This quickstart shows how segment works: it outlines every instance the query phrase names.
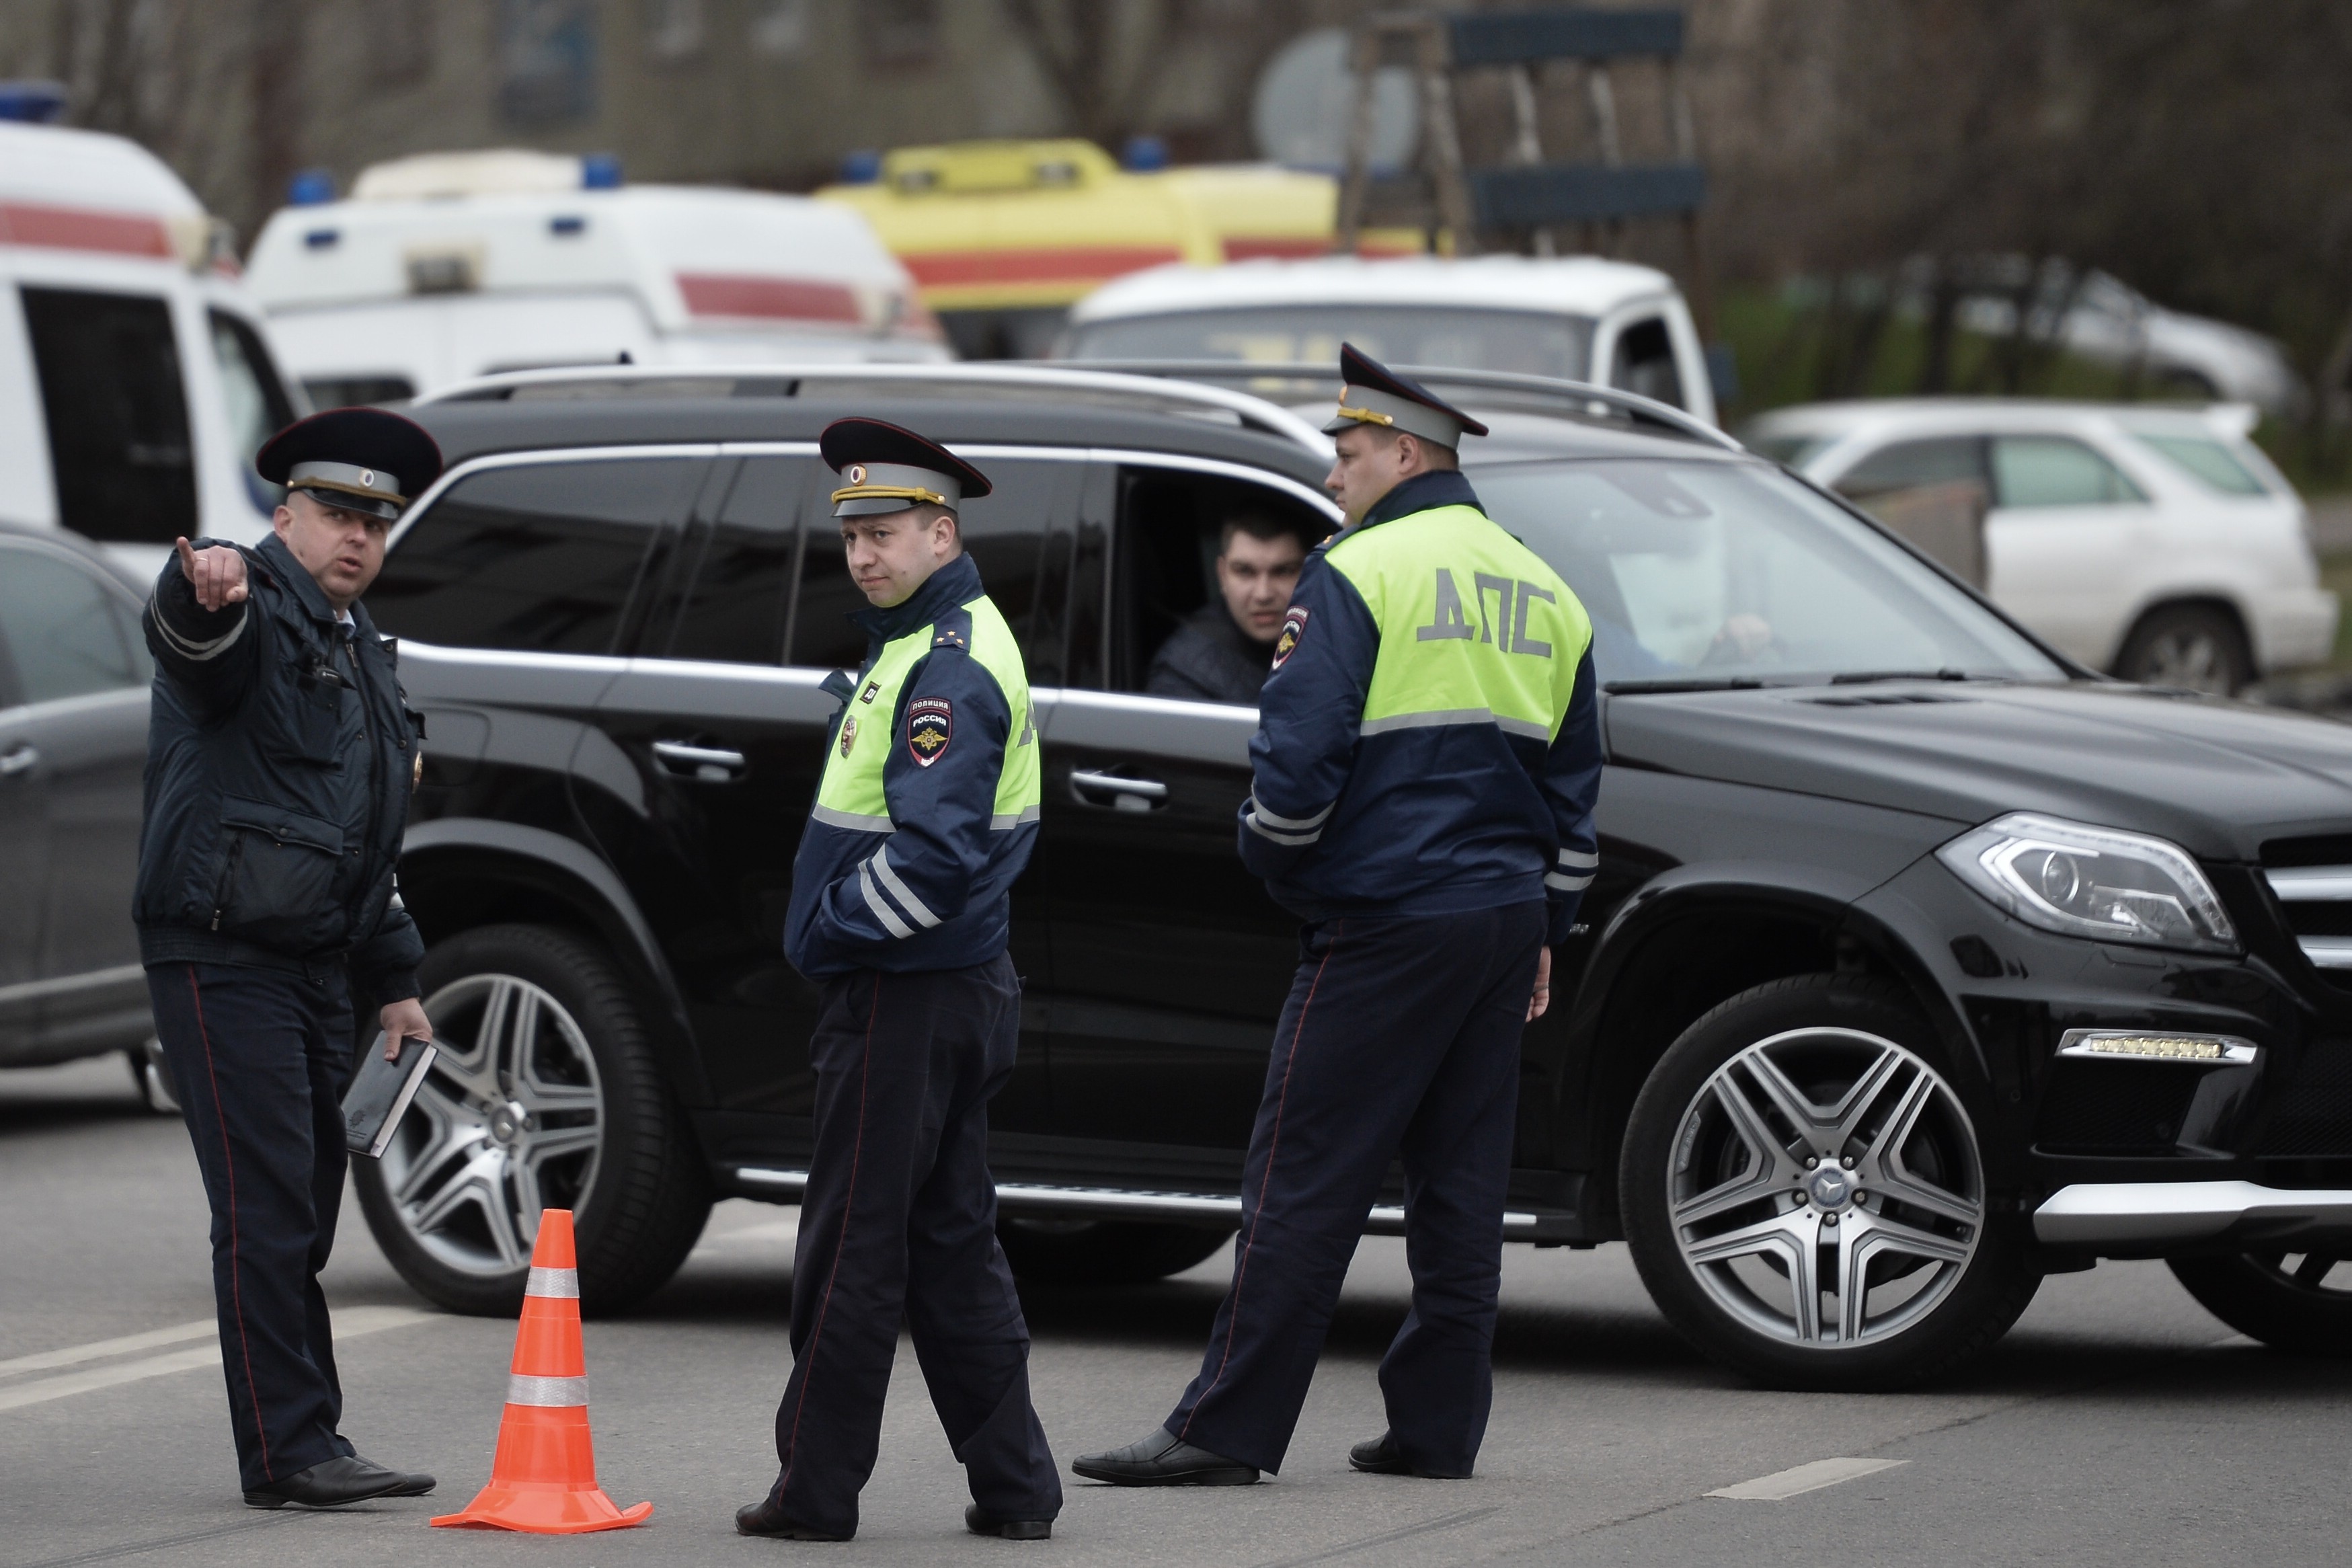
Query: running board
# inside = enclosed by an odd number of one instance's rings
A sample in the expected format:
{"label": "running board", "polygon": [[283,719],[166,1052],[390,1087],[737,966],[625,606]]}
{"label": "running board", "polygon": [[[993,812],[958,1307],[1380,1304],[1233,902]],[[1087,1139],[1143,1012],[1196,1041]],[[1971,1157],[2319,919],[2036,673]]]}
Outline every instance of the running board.
{"label": "running board", "polygon": [[[996,1187],[1000,1211],[1012,1214],[1161,1221],[1238,1227],[1242,1215],[1241,1199],[1236,1196],[1001,1182]],[[1584,1240],[1573,1213],[1507,1211],[1503,1217],[1505,1239],[1555,1245]],[[773,1202],[796,1202],[806,1188],[806,1171],[736,1166],[733,1174],[751,1194]],[[1397,1237],[1404,1235],[1404,1210],[1399,1205],[1377,1205],[1370,1211],[1364,1229],[1366,1235]]]}

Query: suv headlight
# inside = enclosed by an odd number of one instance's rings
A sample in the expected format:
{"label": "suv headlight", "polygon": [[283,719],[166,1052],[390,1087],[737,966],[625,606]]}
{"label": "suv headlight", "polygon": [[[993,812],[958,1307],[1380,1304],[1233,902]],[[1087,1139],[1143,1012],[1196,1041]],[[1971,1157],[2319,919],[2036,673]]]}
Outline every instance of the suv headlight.
{"label": "suv headlight", "polygon": [[2202,951],[2236,951],[2235,931],[2215,891],[2194,860],[2178,847],[2160,839],[2028,814],[2013,814],[1956,837],[1937,849],[1937,856],[1961,880],[2016,918],[2044,930],[2098,940]]}

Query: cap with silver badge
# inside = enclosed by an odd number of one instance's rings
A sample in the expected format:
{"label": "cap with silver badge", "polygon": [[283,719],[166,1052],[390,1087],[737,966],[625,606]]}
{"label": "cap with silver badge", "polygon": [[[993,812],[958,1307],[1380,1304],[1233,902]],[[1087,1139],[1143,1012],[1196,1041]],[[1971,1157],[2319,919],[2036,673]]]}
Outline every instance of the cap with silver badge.
{"label": "cap with silver badge", "polygon": [[377,407],[352,407],[327,411],[293,423],[272,437],[255,457],[255,470],[265,481],[304,492],[324,504],[390,521],[399,517],[411,500],[432,484],[443,469],[442,455],[433,437],[413,421]]}
{"label": "cap with silver badge", "polygon": [[831,494],[835,518],[882,514],[928,503],[956,510],[963,500],[989,495],[992,485],[980,471],[940,445],[902,427],[877,419],[853,417],[834,421],[820,434],[820,450],[824,459],[846,482]]}
{"label": "cap with silver badge", "polygon": [[1414,382],[1393,373],[1350,344],[1341,344],[1340,370],[1343,385],[1339,405],[1333,418],[1322,427],[1325,434],[1336,435],[1362,424],[1391,428],[1451,449],[1457,448],[1463,435],[1486,436],[1489,427]]}

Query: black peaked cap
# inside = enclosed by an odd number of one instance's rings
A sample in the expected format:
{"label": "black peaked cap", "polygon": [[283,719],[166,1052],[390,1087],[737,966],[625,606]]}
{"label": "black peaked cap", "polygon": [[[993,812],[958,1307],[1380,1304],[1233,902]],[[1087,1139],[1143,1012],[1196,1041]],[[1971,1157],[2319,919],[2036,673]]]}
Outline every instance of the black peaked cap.
{"label": "black peaked cap", "polygon": [[822,431],[819,445],[824,459],[838,474],[853,465],[886,465],[923,469],[954,478],[965,500],[989,495],[992,484],[978,469],[940,445],[903,427],[877,419],[857,416],[835,420]]}
{"label": "black peaked cap", "polygon": [[1340,371],[1343,383],[1349,386],[1369,388],[1431,408],[1459,423],[1465,434],[1485,437],[1490,433],[1486,425],[1436,395],[1417,382],[1396,374],[1349,343],[1341,344]]}
{"label": "black peaked cap", "polygon": [[300,464],[322,461],[394,476],[402,500],[414,500],[441,475],[444,464],[438,445],[424,428],[406,417],[375,407],[345,407],[312,415],[283,428],[258,450],[254,468],[261,479],[275,485],[288,485],[292,470]]}

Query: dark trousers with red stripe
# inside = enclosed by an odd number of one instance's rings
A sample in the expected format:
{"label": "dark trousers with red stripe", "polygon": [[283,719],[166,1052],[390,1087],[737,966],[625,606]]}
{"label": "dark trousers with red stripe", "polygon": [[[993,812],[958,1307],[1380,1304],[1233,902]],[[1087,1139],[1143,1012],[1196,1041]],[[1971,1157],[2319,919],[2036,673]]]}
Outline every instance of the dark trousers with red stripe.
{"label": "dark trousers with red stripe", "polygon": [[155,1021],[210,1202],[214,1277],[226,1381],[243,1487],[249,1489],[354,1450],[338,1433],[341,1404],[327,1306],[317,1279],[331,1251],[347,1168],[339,1101],[352,1071],[353,1025],[347,986],[341,966],[320,966],[307,975],[256,967],[174,961],[147,969]]}
{"label": "dark trousers with red stripe", "polygon": [[1013,1071],[1018,1037],[1021,985],[1007,956],[965,969],[912,973],[857,973],[825,983],[823,1011],[811,1045],[817,1082],[815,1140],[795,1250],[791,1339],[795,1362],[775,1423],[780,1471],[772,1494],[791,1518],[814,1528],[848,1535],[858,1523],[857,1496],[876,1463],[883,1409],[902,1317],[950,1444],[978,1504],[1003,1519],[1054,1519],[1063,1500],[1053,1459],[1029,1396],[1029,1337],[1014,1283],[995,1237],[996,1199],[986,1161],[986,1104]]}
{"label": "dark trousers with red stripe", "polygon": [[1272,1472],[1283,1463],[1358,1239],[1392,1161],[1402,1160],[1412,1308],[1379,1368],[1391,1430],[1405,1458],[1426,1474],[1470,1475],[1492,1405],[1491,1355],[1523,1028],[1548,914],[1540,902],[1433,919],[1340,919],[1306,928],[1299,970],[1276,1032],[1265,1092],[1247,1153],[1234,1281],[1216,1318],[1202,1369],[1164,1425],[1171,1434],[1224,1457]]}

